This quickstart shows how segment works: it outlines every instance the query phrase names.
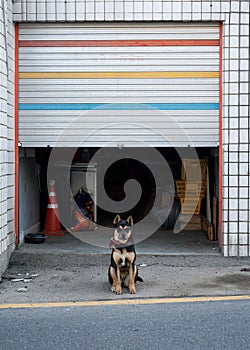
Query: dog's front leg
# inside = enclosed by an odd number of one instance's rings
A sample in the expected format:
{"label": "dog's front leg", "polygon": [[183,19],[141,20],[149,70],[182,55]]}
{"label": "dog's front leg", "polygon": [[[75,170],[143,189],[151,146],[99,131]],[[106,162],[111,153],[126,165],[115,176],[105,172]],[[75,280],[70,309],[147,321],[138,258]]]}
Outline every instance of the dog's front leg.
{"label": "dog's front leg", "polygon": [[121,255],[120,251],[119,251],[115,249],[113,253],[113,258],[116,265],[116,271],[115,286],[115,290],[116,294],[122,294],[121,282],[120,271],[120,259]]}
{"label": "dog's front leg", "polygon": [[117,275],[115,270],[111,265],[109,268],[109,280],[111,284],[111,290],[112,292],[116,292],[116,285]]}
{"label": "dog's front leg", "polygon": [[121,294],[122,294],[121,282],[120,273],[120,269],[121,268],[117,267],[117,274],[116,289],[116,294],[120,295]]}
{"label": "dog's front leg", "polygon": [[131,294],[135,294],[136,293],[135,284],[135,279],[133,266],[132,262],[129,267],[129,285],[128,287]]}

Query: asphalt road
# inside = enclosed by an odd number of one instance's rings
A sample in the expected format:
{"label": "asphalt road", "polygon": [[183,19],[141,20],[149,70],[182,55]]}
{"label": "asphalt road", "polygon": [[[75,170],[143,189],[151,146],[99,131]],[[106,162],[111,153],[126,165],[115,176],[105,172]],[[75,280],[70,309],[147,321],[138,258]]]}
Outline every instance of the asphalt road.
{"label": "asphalt road", "polygon": [[0,309],[0,329],[1,349],[8,350],[32,350],[36,349],[47,350],[79,349],[84,350],[140,349],[185,350],[217,349],[238,350],[249,349],[250,339],[250,324],[249,320],[250,308],[250,300],[230,300],[198,302],[172,302],[157,304],[153,301],[143,305],[130,304],[124,305],[72,306],[32,308],[12,308]]}

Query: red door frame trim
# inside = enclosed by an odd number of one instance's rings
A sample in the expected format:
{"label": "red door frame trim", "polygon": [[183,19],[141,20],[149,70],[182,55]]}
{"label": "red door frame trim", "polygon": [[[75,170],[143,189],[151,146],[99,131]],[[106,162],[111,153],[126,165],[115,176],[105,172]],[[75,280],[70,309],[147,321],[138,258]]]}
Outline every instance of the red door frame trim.
{"label": "red door frame trim", "polygon": [[15,25],[15,62],[14,85],[14,116],[15,120],[14,125],[14,158],[15,162],[14,177],[14,221],[15,239],[15,243],[17,247],[19,243],[19,162],[18,139],[18,90],[19,92],[18,85],[18,81],[19,59],[19,49],[18,51],[19,28],[17,22]]}
{"label": "red door frame trim", "polygon": [[[15,161],[15,180],[14,189],[15,193],[14,206],[14,219],[15,239],[16,247],[19,243],[19,191],[18,182],[19,178],[18,174],[19,170],[19,162],[18,139],[18,90],[19,92],[18,83],[19,61],[19,31],[18,22],[15,25],[15,67],[14,90],[15,112],[14,141],[14,145],[15,149],[14,153]],[[219,119],[219,200],[218,237],[219,249],[222,250],[222,210],[223,194],[222,190],[223,172],[223,149],[222,151],[223,143],[223,123],[222,125],[223,117],[223,53],[223,21],[220,24],[220,38],[219,42],[220,46],[220,66],[219,89],[219,98],[220,102]]]}
{"label": "red door frame trim", "polygon": [[223,201],[223,22],[221,22],[220,25],[220,67],[219,90],[219,99],[220,101],[219,106],[220,104],[219,113],[219,196],[218,229],[218,238],[219,248],[221,251],[222,247],[223,240],[222,219],[223,206],[222,208]]}

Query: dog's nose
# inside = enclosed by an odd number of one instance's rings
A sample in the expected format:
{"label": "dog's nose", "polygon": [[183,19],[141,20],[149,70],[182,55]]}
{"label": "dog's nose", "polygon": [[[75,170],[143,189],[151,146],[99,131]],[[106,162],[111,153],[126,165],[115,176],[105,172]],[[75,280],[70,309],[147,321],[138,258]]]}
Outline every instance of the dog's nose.
{"label": "dog's nose", "polygon": [[126,238],[126,230],[122,230],[121,233],[121,235],[123,239]]}

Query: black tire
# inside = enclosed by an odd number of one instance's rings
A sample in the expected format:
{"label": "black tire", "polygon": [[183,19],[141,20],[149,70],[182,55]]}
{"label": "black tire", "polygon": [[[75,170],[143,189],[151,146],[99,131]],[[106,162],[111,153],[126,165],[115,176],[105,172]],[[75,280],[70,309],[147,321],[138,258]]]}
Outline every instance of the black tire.
{"label": "black tire", "polygon": [[39,233],[30,233],[26,235],[25,236],[25,243],[29,243],[36,244],[44,243],[44,242],[46,238],[45,234]]}

